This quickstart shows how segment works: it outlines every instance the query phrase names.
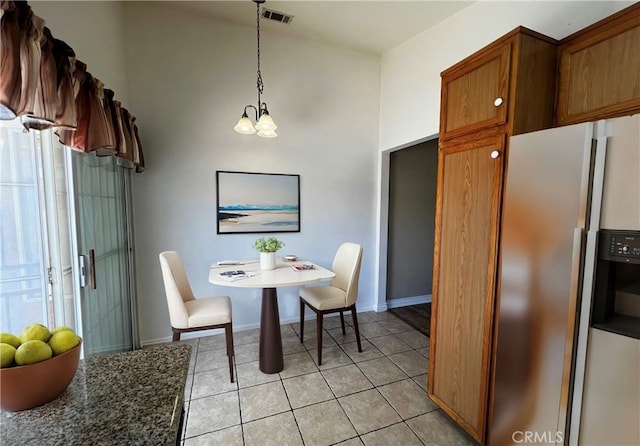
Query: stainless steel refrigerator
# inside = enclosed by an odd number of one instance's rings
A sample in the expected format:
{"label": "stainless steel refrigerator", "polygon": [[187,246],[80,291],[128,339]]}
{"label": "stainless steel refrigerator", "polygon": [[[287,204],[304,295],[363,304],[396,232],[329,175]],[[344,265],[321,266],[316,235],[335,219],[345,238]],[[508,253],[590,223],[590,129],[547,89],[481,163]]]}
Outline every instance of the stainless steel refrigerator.
{"label": "stainless steel refrigerator", "polygon": [[607,140],[616,137],[608,132],[616,126],[607,121],[575,125],[515,136],[510,140],[501,231],[500,284],[496,315],[492,391],[492,405],[489,421],[488,443],[492,445],[531,444],[565,444],[568,440],[571,399],[582,294],[587,295],[583,312],[589,309],[589,289],[593,274],[592,265],[595,249],[588,236],[598,230],[605,165]]}

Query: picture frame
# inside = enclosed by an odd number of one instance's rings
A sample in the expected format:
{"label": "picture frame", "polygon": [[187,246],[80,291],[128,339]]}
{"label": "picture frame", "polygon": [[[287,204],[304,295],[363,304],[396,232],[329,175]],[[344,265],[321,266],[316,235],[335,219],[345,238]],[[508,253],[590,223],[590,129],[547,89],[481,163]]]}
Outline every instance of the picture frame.
{"label": "picture frame", "polygon": [[267,233],[300,232],[300,175],[294,174],[262,173],[229,171],[216,171],[216,222],[217,234]]}

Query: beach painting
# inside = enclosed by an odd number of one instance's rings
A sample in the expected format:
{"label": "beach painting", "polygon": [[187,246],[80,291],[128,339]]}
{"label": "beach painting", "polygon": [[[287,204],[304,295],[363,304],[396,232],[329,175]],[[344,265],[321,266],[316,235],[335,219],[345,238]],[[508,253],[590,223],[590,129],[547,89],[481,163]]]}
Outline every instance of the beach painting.
{"label": "beach painting", "polygon": [[300,196],[299,189],[300,175],[217,171],[216,176],[217,210],[217,234],[246,233],[300,232]]}

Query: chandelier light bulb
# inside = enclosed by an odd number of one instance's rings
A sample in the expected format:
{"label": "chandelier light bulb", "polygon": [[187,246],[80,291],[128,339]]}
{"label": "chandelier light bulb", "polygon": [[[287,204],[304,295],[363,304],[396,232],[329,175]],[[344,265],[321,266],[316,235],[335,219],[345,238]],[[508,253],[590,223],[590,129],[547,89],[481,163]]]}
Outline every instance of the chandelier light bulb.
{"label": "chandelier light bulb", "polygon": [[245,112],[234,128],[237,133],[244,134],[254,134],[256,131],[251,121]]}
{"label": "chandelier light bulb", "polygon": [[260,130],[257,134],[258,136],[268,138],[273,138],[278,136],[276,132],[273,130]]}
{"label": "chandelier light bulb", "polygon": [[257,124],[256,125],[256,129],[259,131],[273,131],[278,128],[277,127],[268,112],[263,112]]}

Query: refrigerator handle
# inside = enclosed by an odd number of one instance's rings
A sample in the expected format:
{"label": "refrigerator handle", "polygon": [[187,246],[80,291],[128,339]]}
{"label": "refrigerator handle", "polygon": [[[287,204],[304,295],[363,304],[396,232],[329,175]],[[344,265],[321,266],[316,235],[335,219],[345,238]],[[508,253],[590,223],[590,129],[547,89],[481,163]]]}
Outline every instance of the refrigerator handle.
{"label": "refrigerator handle", "polygon": [[[564,437],[568,438],[567,426],[569,427],[567,422],[570,416],[569,407],[571,395],[571,385],[573,361],[573,347],[577,315],[573,314],[567,314],[568,319],[567,328],[565,339],[565,352],[563,363],[562,382],[560,400],[560,407],[558,423],[558,432],[562,432]],[[571,278],[569,302],[568,308],[579,308],[579,304],[578,300],[581,292],[581,284],[580,277],[582,269],[582,257],[584,242],[584,230],[581,228],[574,228],[572,255]]]}
{"label": "refrigerator handle", "polygon": [[571,283],[571,296],[578,296],[580,285],[580,281],[582,250],[584,243],[584,228],[574,228],[572,258]]}

